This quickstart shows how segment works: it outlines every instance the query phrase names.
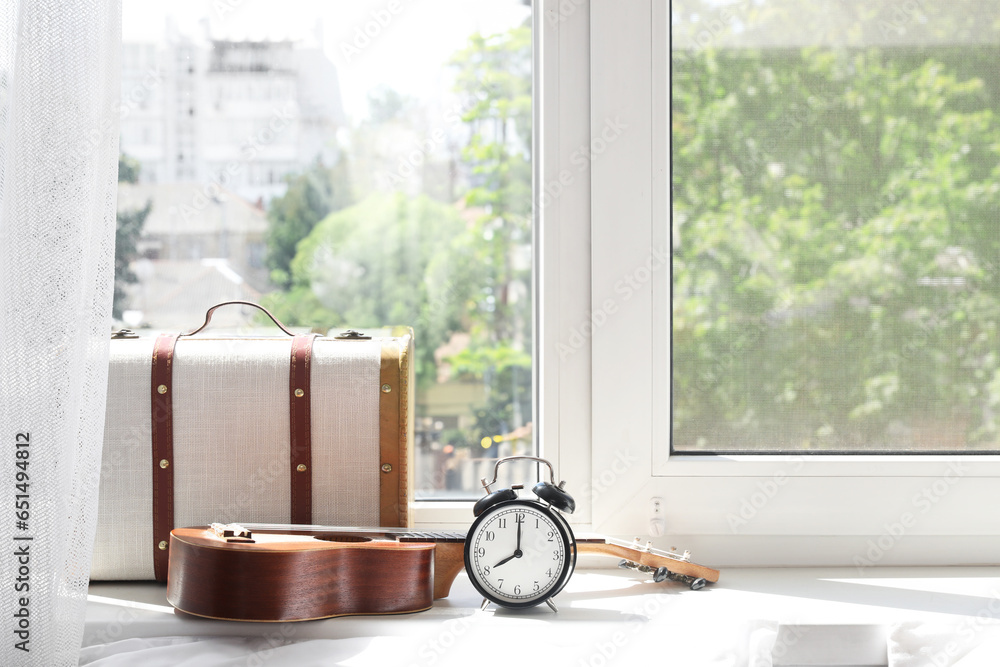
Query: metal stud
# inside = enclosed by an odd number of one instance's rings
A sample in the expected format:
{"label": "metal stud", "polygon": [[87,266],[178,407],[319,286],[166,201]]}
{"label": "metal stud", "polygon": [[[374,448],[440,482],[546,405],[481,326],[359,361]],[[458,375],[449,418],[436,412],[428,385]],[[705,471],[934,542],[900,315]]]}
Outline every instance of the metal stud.
{"label": "metal stud", "polygon": [[300,398],[304,396],[305,393],[303,389],[299,388],[295,389],[294,394],[295,396]]}
{"label": "metal stud", "polygon": [[169,544],[165,541],[160,541],[158,544],[158,548],[161,550],[166,550]]}
{"label": "metal stud", "polygon": [[388,384],[383,384],[381,387],[381,391],[384,393],[390,393],[392,389],[390,385]]}
{"label": "metal stud", "polygon": [[168,468],[170,464],[168,460],[166,459],[161,459],[159,463],[159,466],[163,469],[164,469]]}
{"label": "metal stud", "polygon": [[166,394],[168,390],[167,386],[164,384],[160,384],[157,388],[157,392],[162,395],[162,394]]}
{"label": "metal stud", "polygon": [[387,473],[391,472],[393,468],[392,469],[392,465],[389,463],[383,463],[381,467],[382,472]]}
{"label": "metal stud", "polygon": [[304,472],[307,470],[307,466],[304,464],[298,464],[299,465],[295,469],[299,472]]}

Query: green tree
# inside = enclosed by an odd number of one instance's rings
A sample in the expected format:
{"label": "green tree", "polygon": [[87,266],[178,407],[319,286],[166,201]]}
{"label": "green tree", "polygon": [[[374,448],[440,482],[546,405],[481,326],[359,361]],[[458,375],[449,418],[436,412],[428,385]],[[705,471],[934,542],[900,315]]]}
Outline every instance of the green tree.
{"label": "green tree", "polygon": [[[426,179],[416,195],[409,180],[404,187],[374,183],[370,173],[353,181],[366,196],[353,205],[326,216],[305,235],[298,236],[307,226],[299,225],[293,237],[303,239],[283,246],[285,259],[294,252],[274,281],[281,289],[265,299],[277,316],[289,324],[322,328],[341,326],[368,328],[396,323],[415,327],[418,383],[425,387],[439,380],[440,349],[458,332],[470,334],[470,348],[448,361],[455,377],[485,383],[489,399],[478,411],[476,429],[463,440],[478,443],[483,435],[494,436],[524,425],[531,417],[531,249],[531,31],[526,27],[493,36],[472,35],[467,47],[452,57],[467,143],[461,152],[459,169],[467,174],[469,183],[460,202],[437,200],[452,188],[428,188]],[[386,88],[369,96],[370,115],[351,136],[352,165],[360,171],[393,174],[392,181],[405,181],[402,167],[426,169],[441,145],[434,132],[438,124],[421,133],[420,105]],[[409,156],[419,150],[421,164],[415,166]],[[427,141],[439,143],[425,151]]]}
{"label": "green tree", "polygon": [[269,224],[266,239],[267,250],[266,264],[270,270],[270,281],[280,289],[288,289],[292,283],[290,265],[296,254],[297,246],[330,211],[339,209],[349,204],[350,196],[346,178],[346,162],[343,158],[332,169],[317,162],[301,173],[286,176],[287,190],[282,196],[274,198],[270,203],[267,214]]}
{"label": "green tree", "polygon": [[[130,267],[130,263],[138,257],[137,244],[141,236],[145,221],[151,210],[152,202],[148,200],[143,208],[127,211],[119,211],[116,215],[115,255],[114,259],[115,272],[112,316],[119,321],[127,304],[126,286],[137,281],[137,277]],[[140,169],[139,162],[125,155],[120,155],[118,165],[118,181],[135,184],[138,180]]]}
{"label": "green tree", "polygon": [[[741,21],[752,24],[730,38],[739,47],[715,48],[728,37],[702,48],[674,51],[671,114],[673,177],[673,443],[681,449],[883,449],[951,446],[955,430],[964,444],[979,448],[997,441],[996,405],[1000,405],[997,350],[1000,309],[1000,237],[997,233],[1000,96],[992,47],[951,47],[930,34],[925,46],[913,46],[913,30],[983,30],[946,14],[914,23],[906,45],[872,37],[820,47],[759,48],[750,34],[788,35],[786,22],[801,18],[802,8],[777,1],[761,8],[749,2]],[[859,9],[858,24],[870,31],[876,19]]]}
{"label": "green tree", "polygon": [[295,259],[291,263],[291,290],[268,295],[266,303],[281,320],[297,326],[374,328],[389,325],[412,325],[417,337],[417,380],[425,384],[437,378],[435,351],[455,332],[469,328],[466,306],[480,280],[474,259],[460,251],[467,224],[456,209],[424,196],[412,197],[399,193],[392,195],[373,195],[356,204],[328,216],[299,244]]}
{"label": "green tree", "polygon": [[482,381],[487,386],[487,404],[477,411],[475,432],[470,439],[474,441],[511,431],[531,420],[531,267],[530,263],[531,223],[531,29],[526,25],[495,35],[473,34],[466,47],[453,56],[450,63],[456,69],[456,90],[463,101],[463,120],[470,128],[470,138],[462,153],[464,163],[472,168],[471,187],[464,197],[469,210],[482,210],[465,242],[469,252],[482,269],[481,298],[469,314],[474,323],[472,346],[451,360],[458,375]]}

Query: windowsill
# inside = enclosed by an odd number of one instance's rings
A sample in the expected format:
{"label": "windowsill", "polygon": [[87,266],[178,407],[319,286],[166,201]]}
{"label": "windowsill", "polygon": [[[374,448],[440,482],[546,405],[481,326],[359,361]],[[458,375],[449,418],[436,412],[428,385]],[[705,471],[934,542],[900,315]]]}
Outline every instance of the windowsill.
{"label": "windowsill", "polygon": [[762,627],[776,633],[774,665],[886,665],[886,640],[890,626],[907,620],[939,627],[981,628],[1000,617],[1000,570],[988,567],[869,568],[862,576],[853,568],[724,568],[719,583],[697,592],[677,583],[652,584],[624,571],[593,566],[609,562],[582,560],[576,574],[556,600],[561,611],[555,615],[544,606],[525,611],[479,610],[481,600],[463,573],[458,577],[448,598],[439,600],[427,612],[398,616],[348,617],[292,624],[260,624],[203,620],[175,615],[165,600],[165,587],[149,582],[93,583],[88,600],[84,647],[132,637],[201,636],[265,636],[273,633],[293,640],[367,638],[370,651],[385,650],[386,642],[411,652],[399,655],[398,664],[449,664],[458,657],[467,658],[491,644],[496,656],[536,641],[559,649],[563,664],[596,664],[588,658],[614,651],[612,664],[639,656],[657,646],[669,650],[718,651],[729,642],[746,650],[747,638]]}

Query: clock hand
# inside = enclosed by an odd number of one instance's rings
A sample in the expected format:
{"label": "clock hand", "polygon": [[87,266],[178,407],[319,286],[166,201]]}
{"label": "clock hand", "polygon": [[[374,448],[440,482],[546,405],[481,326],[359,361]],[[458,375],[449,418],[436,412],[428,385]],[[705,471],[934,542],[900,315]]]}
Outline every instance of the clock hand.
{"label": "clock hand", "polygon": [[516,542],[516,546],[514,554],[502,560],[493,566],[494,568],[498,567],[515,558],[519,558],[523,556],[523,553],[520,547],[521,543],[521,524],[519,521],[517,525]]}
{"label": "clock hand", "polygon": [[499,562],[494,565],[494,569],[521,555],[520,549],[512,555],[508,557],[503,559]]}

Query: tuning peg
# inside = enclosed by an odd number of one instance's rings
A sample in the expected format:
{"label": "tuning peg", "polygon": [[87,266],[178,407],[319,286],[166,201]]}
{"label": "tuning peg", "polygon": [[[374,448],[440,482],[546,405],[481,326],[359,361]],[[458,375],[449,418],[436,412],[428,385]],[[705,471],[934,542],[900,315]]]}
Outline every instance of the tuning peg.
{"label": "tuning peg", "polygon": [[653,579],[655,583],[660,583],[666,580],[670,574],[668,569],[665,567],[660,567],[656,569],[654,574]]}

